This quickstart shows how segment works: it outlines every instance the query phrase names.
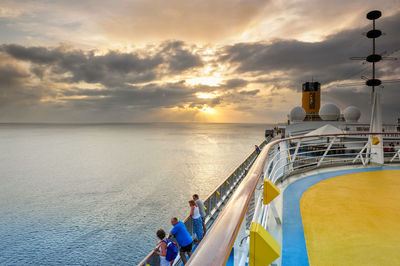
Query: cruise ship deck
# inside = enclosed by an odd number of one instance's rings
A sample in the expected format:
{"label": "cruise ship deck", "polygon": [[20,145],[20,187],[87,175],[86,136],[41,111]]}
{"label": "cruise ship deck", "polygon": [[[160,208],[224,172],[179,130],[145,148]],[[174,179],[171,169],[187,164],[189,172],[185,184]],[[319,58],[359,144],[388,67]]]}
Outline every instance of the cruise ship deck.
{"label": "cruise ship deck", "polygon": [[282,265],[400,265],[400,241],[400,166],[390,167],[362,168],[328,171],[302,177],[288,185],[283,193],[282,256]]}
{"label": "cruise ship deck", "polygon": [[[373,143],[372,140],[399,133],[365,133],[371,141],[363,140],[354,141],[349,137],[360,133],[328,134],[275,139],[263,145],[260,153],[253,154],[205,201],[209,230],[189,260],[187,265],[226,265],[255,266],[274,265],[400,265],[400,222],[400,149],[380,154],[383,165],[374,161],[379,151],[376,146],[384,141]],[[141,265],[157,265],[156,256],[150,254]],[[190,218],[186,225],[191,230]],[[175,265],[182,264],[179,259]]]}

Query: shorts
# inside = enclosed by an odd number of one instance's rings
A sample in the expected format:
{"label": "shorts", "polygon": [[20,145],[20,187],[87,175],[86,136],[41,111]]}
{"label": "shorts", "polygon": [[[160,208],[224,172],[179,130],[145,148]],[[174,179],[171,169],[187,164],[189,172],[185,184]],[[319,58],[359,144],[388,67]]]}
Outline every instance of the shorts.
{"label": "shorts", "polygon": [[192,250],[192,243],[194,242],[190,243],[189,245],[182,247],[180,247],[180,252],[191,252]]}
{"label": "shorts", "polygon": [[166,256],[160,256],[160,266],[169,266],[170,264],[170,262],[166,260]]}

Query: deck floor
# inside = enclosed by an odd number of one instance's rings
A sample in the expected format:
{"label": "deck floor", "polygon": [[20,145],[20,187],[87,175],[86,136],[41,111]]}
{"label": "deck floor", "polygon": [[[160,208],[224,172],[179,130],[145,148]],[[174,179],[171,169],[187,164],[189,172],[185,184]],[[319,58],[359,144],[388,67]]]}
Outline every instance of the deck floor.
{"label": "deck floor", "polygon": [[288,186],[284,193],[283,220],[283,236],[282,265],[400,265],[400,167],[383,167],[381,168],[368,168],[347,170],[323,173],[303,178]]}

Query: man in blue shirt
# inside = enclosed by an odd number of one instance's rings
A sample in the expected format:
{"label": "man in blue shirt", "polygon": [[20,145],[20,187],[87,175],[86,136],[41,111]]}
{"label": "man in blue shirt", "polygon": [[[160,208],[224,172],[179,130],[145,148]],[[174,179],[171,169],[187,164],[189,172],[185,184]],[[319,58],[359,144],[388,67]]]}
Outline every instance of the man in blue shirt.
{"label": "man in blue shirt", "polygon": [[169,234],[168,238],[169,238],[173,235],[174,235],[180,247],[180,256],[184,265],[187,261],[185,253],[187,253],[189,257],[189,259],[192,254],[192,246],[193,240],[191,236],[187,230],[185,224],[181,221],[179,221],[176,217],[172,217],[174,218],[171,218],[171,223],[173,227]]}

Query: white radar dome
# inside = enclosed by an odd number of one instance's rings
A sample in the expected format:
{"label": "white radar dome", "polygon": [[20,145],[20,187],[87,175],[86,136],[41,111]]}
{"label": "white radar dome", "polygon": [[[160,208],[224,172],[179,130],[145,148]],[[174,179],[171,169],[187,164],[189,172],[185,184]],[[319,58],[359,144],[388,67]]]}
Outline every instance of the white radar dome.
{"label": "white radar dome", "polygon": [[343,112],[344,117],[347,123],[348,122],[357,122],[359,119],[361,115],[360,109],[354,106],[348,106]]}
{"label": "white radar dome", "polygon": [[303,121],[305,119],[306,115],[306,113],[304,109],[300,106],[297,106],[293,108],[290,113],[290,120],[293,121]]}
{"label": "white radar dome", "polygon": [[339,119],[340,115],[340,110],[337,105],[330,103],[329,103],[322,106],[319,111],[319,116],[320,116],[322,120],[335,121]]}

